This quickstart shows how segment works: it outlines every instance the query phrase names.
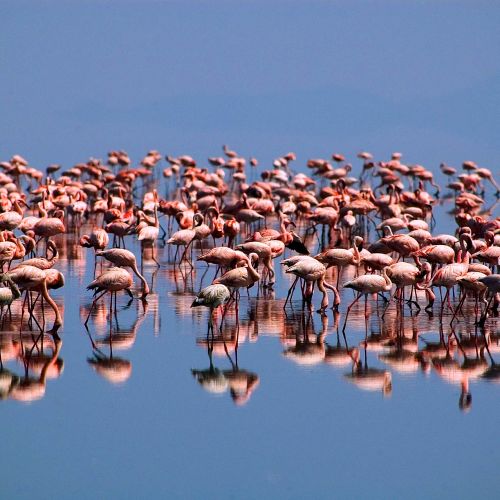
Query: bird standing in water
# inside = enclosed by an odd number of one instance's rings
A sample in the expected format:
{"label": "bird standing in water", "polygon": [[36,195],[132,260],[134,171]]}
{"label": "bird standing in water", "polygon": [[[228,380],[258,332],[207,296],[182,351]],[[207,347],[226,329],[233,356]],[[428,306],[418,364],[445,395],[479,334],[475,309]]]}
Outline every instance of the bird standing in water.
{"label": "bird standing in water", "polygon": [[114,248],[112,249],[96,251],[96,257],[103,257],[117,267],[130,267],[142,283],[143,286],[141,298],[145,298],[150,292],[149,286],[144,276],[139,272],[135,255],[129,250],[118,248]]}
{"label": "bird standing in water", "polygon": [[87,290],[94,290],[94,299],[85,322],[85,327],[87,324],[94,307],[98,300],[104,295],[109,292],[111,297],[110,302],[110,326],[112,321],[113,305],[113,298],[115,298],[115,309],[116,307],[116,292],[123,290],[132,298],[134,298],[129,289],[133,283],[132,277],[129,272],[124,269],[117,267],[113,267],[107,270],[87,286]]}
{"label": "bird standing in water", "polygon": [[367,318],[367,294],[377,294],[391,291],[392,287],[392,282],[387,274],[387,268],[384,268],[382,272],[382,276],[373,274],[367,274],[354,279],[345,283],[343,287],[346,288],[350,288],[358,292],[357,296],[347,308],[343,329],[345,329],[350,311],[353,306],[364,294],[365,298],[365,318]]}
{"label": "bird standing in water", "polygon": [[[211,329],[213,334],[213,315],[215,310],[229,301],[231,295],[229,290],[224,284],[212,284],[201,290],[191,305],[192,308],[202,306],[208,307],[210,309],[209,330]],[[222,330],[222,320],[220,327]]]}

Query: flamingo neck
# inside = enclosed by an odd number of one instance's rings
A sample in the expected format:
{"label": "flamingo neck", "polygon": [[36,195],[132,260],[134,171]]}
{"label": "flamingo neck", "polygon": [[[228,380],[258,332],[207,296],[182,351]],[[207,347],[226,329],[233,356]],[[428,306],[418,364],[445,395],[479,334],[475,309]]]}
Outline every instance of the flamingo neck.
{"label": "flamingo neck", "polygon": [[260,276],[253,266],[251,261],[249,259],[246,267],[250,276],[255,280],[259,280],[260,278]]}
{"label": "flamingo neck", "polygon": [[47,218],[48,216],[48,214],[45,208],[45,195],[42,202],[38,204],[39,211],[41,215],[41,218]]}
{"label": "flamingo neck", "polygon": [[21,208],[18,203],[18,200],[15,200],[12,206],[13,210],[14,211],[18,213],[19,215],[23,216],[23,212]]}
{"label": "flamingo neck", "polygon": [[59,311],[57,305],[50,295],[49,295],[46,283],[46,281],[43,281],[41,291],[42,295],[47,302],[53,310],[55,314],[54,329],[59,328],[62,324],[62,318]]}
{"label": "flamingo neck", "polygon": [[387,273],[387,267],[383,268],[382,275],[384,277],[385,281],[387,287],[392,287],[392,282],[388,276]]}
{"label": "flamingo neck", "polygon": [[138,270],[136,262],[135,262],[130,266],[133,271],[139,279],[142,282],[143,286],[142,296],[143,298],[150,293],[149,285],[143,275]]}
{"label": "flamingo neck", "polygon": [[353,260],[353,264],[358,265],[359,265],[361,258],[360,253],[358,247],[354,241],[353,248],[353,252],[354,256]]}
{"label": "flamingo neck", "polygon": [[157,228],[159,228],[159,224],[158,211],[157,203],[155,201],[154,210],[154,226]]}
{"label": "flamingo neck", "polygon": [[39,380],[40,383],[45,386],[46,378],[48,369],[56,363],[61,350],[62,342],[61,340],[57,341],[56,342],[56,348],[51,356],[44,365],[41,371],[40,377]]}
{"label": "flamingo neck", "polygon": [[456,262],[458,263],[469,264],[470,260],[470,254],[467,249],[465,244],[462,239],[460,243],[460,248],[458,252],[457,251]]}
{"label": "flamingo neck", "polygon": [[25,255],[26,251],[25,247],[22,244],[20,240],[21,239],[15,238],[15,242],[17,250],[18,250],[17,255],[21,255],[19,256],[22,257]]}
{"label": "flamingo neck", "polygon": [[52,255],[50,261],[53,265],[58,260],[59,256],[58,250],[56,245],[52,243],[51,247]]}
{"label": "flamingo neck", "polygon": [[285,224],[284,218],[283,218],[280,213],[280,231],[283,235],[284,234],[287,232],[287,228]]}

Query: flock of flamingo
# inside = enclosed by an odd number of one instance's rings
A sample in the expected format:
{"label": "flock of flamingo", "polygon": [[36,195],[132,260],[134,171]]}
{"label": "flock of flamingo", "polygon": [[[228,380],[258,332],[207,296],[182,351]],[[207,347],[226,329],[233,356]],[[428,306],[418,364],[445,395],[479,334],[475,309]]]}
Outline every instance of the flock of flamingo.
{"label": "flock of flamingo", "polygon": [[[234,401],[245,402],[259,381],[257,374],[238,369],[237,352],[240,330],[247,320],[240,318],[241,294],[258,296],[280,306],[272,314],[285,318],[286,326],[300,331],[300,338],[284,354],[308,365],[319,360],[334,363],[352,362],[350,378],[363,388],[390,391],[390,372],[367,367],[366,349],[378,345],[389,361],[402,358],[456,378],[462,385],[461,404],[466,407],[470,398],[468,383],[472,365],[475,375],[500,379],[500,371],[490,355],[499,339],[492,329],[500,300],[500,218],[485,208],[485,194],[489,190],[498,198],[500,189],[491,171],[467,160],[460,170],[441,163],[440,170],[449,179],[446,187],[456,225],[452,235],[435,231],[434,209],[444,199],[431,171],[420,165],[407,165],[399,152],[386,161],[375,161],[368,151],[357,154],[361,175],[352,177],[353,168],[341,154],[307,160],[306,168],[295,169],[296,155],[288,152],[263,169],[255,158],[246,159],[224,145],[222,157],[210,157],[202,167],[192,156],[171,157],[152,150],[135,166],[125,151],[109,151],[106,162],[95,158],[66,169],[54,163],[41,172],[18,154],[0,164],[0,284],[0,322],[12,341],[14,322],[19,332],[16,354],[25,363],[26,377],[22,381],[3,368],[10,344],[0,332],[0,396],[27,400],[44,391],[46,374],[61,371],[60,353],[64,318],[50,292],[65,285],[65,275],[56,267],[70,235],[93,256],[93,279],[86,288],[91,302],[84,323],[86,329],[108,294],[109,343],[117,339],[117,294],[122,291],[145,307],[156,286],[145,277],[152,269],[168,268],[186,282],[200,269],[210,276],[210,284],[193,292],[191,308],[208,307],[206,345],[210,360],[209,370],[193,370],[194,377],[206,389],[216,393],[230,388]],[[420,314],[439,318],[439,344],[422,343],[417,328],[407,337],[403,323],[387,336],[368,335],[369,320],[375,312],[380,322],[395,315],[404,322],[405,314],[413,321]],[[117,357],[105,356],[90,335],[95,356],[88,362],[112,381],[124,381],[130,373],[130,366]],[[367,334],[360,345],[366,350],[364,361],[358,347],[349,346],[345,334],[360,300]],[[474,324],[474,350],[490,356],[492,364],[471,362],[465,337],[456,333],[457,325],[469,325]],[[215,369],[211,356],[220,344],[231,362],[231,371]],[[329,308],[337,326],[337,347],[325,344]],[[315,308],[322,318],[322,332],[310,342]],[[289,286],[285,297],[275,300],[280,281]],[[38,359],[33,353],[45,339],[51,354],[41,349]],[[459,349],[465,361],[460,365],[451,354]],[[39,377],[34,381],[26,376],[35,366]],[[442,332],[445,321],[449,328],[447,335]]]}

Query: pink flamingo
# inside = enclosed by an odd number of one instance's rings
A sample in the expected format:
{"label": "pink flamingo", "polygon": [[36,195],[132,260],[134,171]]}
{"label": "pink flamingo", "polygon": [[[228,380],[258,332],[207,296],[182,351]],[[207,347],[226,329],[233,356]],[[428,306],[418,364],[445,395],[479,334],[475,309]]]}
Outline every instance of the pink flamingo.
{"label": "pink flamingo", "polygon": [[326,267],[314,258],[304,258],[299,260],[284,271],[287,273],[293,274],[306,282],[306,289],[304,295],[305,300],[310,304],[312,298],[314,286],[317,283],[319,289],[323,295],[319,312],[323,312],[328,306],[328,295],[326,289],[330,289],[334,294],[334,308],[337,308],[340,303],[340,297],[336,288],[325,281],[326,271]]}
{"label": "pink flamingo", "polygon": [[129,267],[134,272],[141,282],[143,287],[141,298],[145,298],[150,292],[149,286],[144,276],[140,273],[138,269],[135,255],[129,250],[117,248],[105,250],[98,250],[96,253],[96,257],[103,257],[117,267]]}
{"label": "pink flamingo", "polygon": [[369,274],[358,277],[353,280],[346,282],[343,287],[346,288],[350,288],[358,292],[357,296],[348,307],[343,328],[345,330],[349,314],[356,301],[357,303],[363,294],[365,297],[365,318],[368,319],[367,306],[367,294],[379,294],[385,292],[390,292],[392,287],[392,282],[387,273],[387,268],[382,269],[382,276],[373,274]]}
{"label": "pink flamingo", "polygon": [[112,267],[104,272],[87,286],[87,290],[94,290],[94,298],[84,325],[86,326],[97,301],[106,293],[110,293],[110,307],[109,312],[110,328],[112,323],[113,307],[113,297],[115,301],[115,309],[116,307],[116,292],[123,290],[127,292],[132,299],[133,297],[129,289],[133,283],[132,276],[124,269],[117,267]]}

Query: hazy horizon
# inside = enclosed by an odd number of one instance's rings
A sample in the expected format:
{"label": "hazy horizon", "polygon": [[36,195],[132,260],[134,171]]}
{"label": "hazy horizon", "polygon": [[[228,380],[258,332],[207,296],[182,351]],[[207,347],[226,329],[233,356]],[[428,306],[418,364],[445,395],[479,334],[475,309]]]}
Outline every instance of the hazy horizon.
{"label": "hazy horizon", "polygon": [[443,2],[435,5],[430,2],[290,2],[192,2],[51,2],[21,2],[2,6],[1,61],[4,76],[1,83],[0,158],[5,159],[18,152],[26,157],[40,169],[55,161],[67,166],[92,156],[104,157],[109,149],[126,149],[136,161],[152,147],[166,154],[189,153],[201,160],[218,153],[223,142],[245,155],[254,155],[265,162],[292,149],[302,164],[309,157],[341,152],[351,159],[358,150],[370,150],[378,157],[387,157],[394,150],[403,151],[405,161],[421,163],[434,170],[442,160],[453,165],[470,158],[494,171],[498,149],[495,138],[500,119],[500,62],[496,56],[500,43],[500,32],[496,27],[500,12],[500,3]]}

